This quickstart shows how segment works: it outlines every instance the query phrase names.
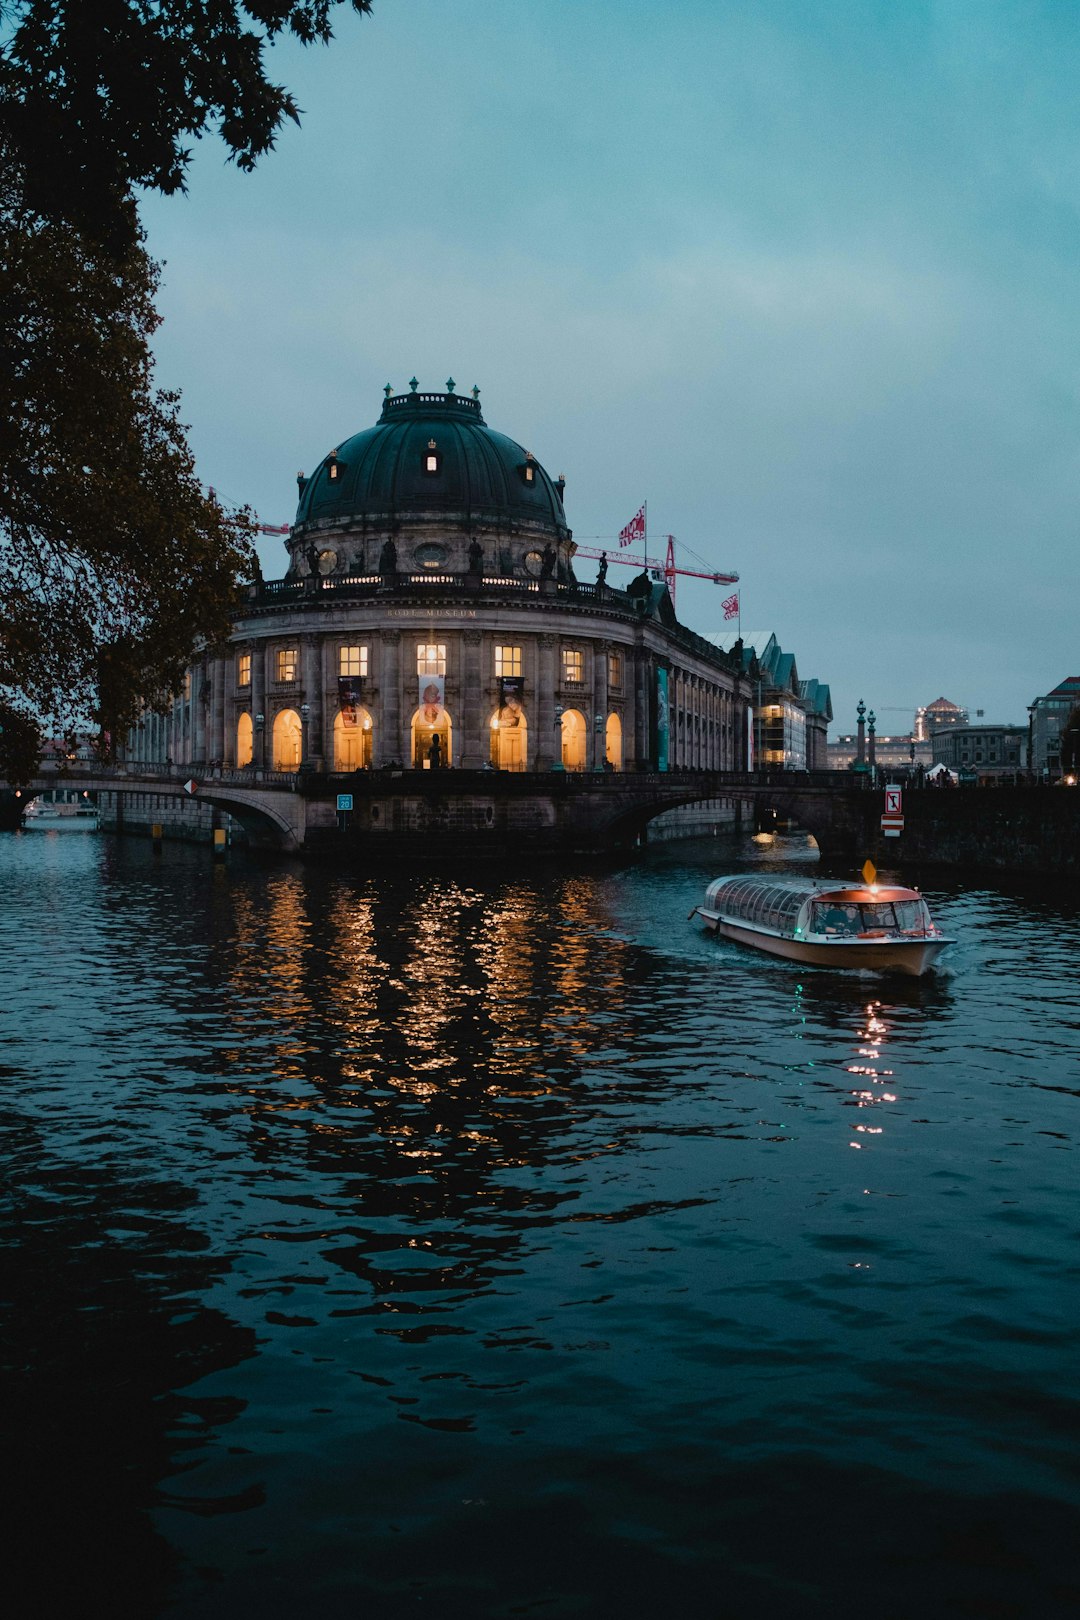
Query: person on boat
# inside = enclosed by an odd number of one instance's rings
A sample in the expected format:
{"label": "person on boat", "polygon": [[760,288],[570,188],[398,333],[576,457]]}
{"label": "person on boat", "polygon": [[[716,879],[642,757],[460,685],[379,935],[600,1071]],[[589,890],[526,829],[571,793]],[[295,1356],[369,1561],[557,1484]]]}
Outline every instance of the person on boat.
{"label": "person on boat", "polygon": [[857,908],[851,905],[843,906],[834,903],[826,912],[823,920],[826,932],[833,932],[849,934],[857,934],[859,930],[859,920]]}

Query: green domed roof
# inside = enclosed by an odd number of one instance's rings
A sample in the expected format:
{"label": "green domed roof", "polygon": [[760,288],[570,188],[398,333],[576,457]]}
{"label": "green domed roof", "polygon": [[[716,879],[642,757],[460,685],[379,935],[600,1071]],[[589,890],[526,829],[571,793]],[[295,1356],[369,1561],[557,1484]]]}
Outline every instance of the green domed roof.
{"label": "green domed roof", "polygon": [[347,523],[377,516],[391,521],[419,514],[476,521],[523,522],[565,540],[568,534],[560,487],[521,445],[486,426],[477,399],[449,393],[413,393],[387,396],[378,423],[341,443],[302,484],[296,525]]}

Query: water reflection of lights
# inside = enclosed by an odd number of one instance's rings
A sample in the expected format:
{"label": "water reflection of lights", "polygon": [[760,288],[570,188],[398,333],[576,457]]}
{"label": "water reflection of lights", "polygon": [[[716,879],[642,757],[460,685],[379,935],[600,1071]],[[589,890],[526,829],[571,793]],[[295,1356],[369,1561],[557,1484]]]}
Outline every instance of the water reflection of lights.
{"label": "water reflection of lights", "polygon": [[[882,1103],[896,1103],[897,1093],[883,1089],[885,1082],[893,1077],[894,1071],[875,1062],[865,1063],[851,1063],[846,1066],[848,1074],[860,1077],[862,1087],[851,1091],[848,1105],[861,1109],[874,1107]],[[861,1058],[878,1059],[882,1056],[881,1049],[889,1032],[889,1026],[881,1014],[881,1002],[875,1001],[866,1005],[865,1025],[856,1033],[860,1043],[856,1055]],[[859,1123],[853,1127],[854,1133],[861,1136],[881,1136],[884,1131],[884,1126]],[[852,1141],[849,1146],[860,1149],[862,1142]]]}

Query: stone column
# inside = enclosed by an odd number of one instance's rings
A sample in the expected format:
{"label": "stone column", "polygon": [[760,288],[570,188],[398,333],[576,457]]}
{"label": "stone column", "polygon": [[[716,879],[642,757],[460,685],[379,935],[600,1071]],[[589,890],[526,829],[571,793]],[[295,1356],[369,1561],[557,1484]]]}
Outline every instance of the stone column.
{"label": "stone column", "polygon": [[550,771],[556,761],[556,749],[558,742],[554,726],[555,692],[555,665],[556,637],[550,634],[541,634],[536,638],[537,654],[537,690],[534,710],[537,735],[530,749],[536,771]]}
{"label": "stone column", "polygon": [[490,741],[486,733],[487,704],[486,699],[487,680],[482,657],[483,635],[478,629],[467,629],[460,636],[460,685],[461,707],[460,730],[452,745],[452,758],[454,763],[465,769],[480,769],[489,758]]}
{"label": "stone column", "polygon": [[375,718],[376,733],[374,741],[375,764],[383,765],[393,762],[408,763],[409,746],[403,735],[401,712],[401,634],[396,630],[378,631],[380,712]]}
{"label": "stone column", "polygon": [[[253,726],[253,751],[252,764],[257,769],[263,769],[269,756],[268,737],[271,725],[270,717],[267,711],[267,691],[266,668],[268,653],[267,642],[257,639],[251,645],[251,711]],[[261,714],[264,718],[264,726],[260,729],[257,717]]]}
{"label": "stone column", "polygon": [[225,754],[226,685],[233,668],[231,659],[226,655],[219,654],[213,661],[212,666],[210,702],[211,721],[209,751],[211,760],[223,762]]}
{"label": "stone column", "polygon": [[301,700],[307,703],[309,712],[304,741],[306,750],[304,762],[313,770],[324,769],[323,752],[322,696],[318,657],[320,640],[314,633],[305,633],[301,638]]}
{"label": "stone column", "polygon": [[[324,769],[331,770],[336,769],[335,744],[335,722],[338,710],[337,666],[334,642],[331,637],[325,636],[318,639],[317,661],[319,690],[317,699],[312,700],[313,711],[318,713],[321,732]],[[369,671],[364,683],[364,707],[370,707],[371,668],[369,663]]]}
{"label": "stone column", "polygon": [[647,770],[649,763],[649,705],[650,701],[649,682],[652,667],[649,655],[645,647],[636,650],[634,675],[635,685],[634,722],[634,769]]}
{"label": "stone column", "polygon": [[[592,651],[592,678],[591,711],[589,717],[589,725],[592,732],[591,764],[594,770],[602,771],[606,750],[607,689],[607,652],[604,644],[594,644]],[[599,731],[595,728],[597,715],[601,723]]]}

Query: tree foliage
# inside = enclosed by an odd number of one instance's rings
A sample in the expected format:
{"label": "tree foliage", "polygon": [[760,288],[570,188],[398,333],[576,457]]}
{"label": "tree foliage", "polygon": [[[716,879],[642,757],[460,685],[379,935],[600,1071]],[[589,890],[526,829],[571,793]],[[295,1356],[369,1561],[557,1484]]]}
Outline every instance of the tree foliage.
{"label": "tree foliage", "polygon": [[265,75],[264,47],[286,31],[307,43],[330,40],[332,13],[343,3],[366,13],[372,0],[0,0],[0,398],[0,779],[27,780],[43,736],[97,727],[122,734],[141,708],[176,690],[195,646],[224,639],[231,627],[239,584],[254,568],[253,526],[247,513],[228,514],[201,490],[174,394],[154,389],[150,340],[156,327],[157,268],[147,255],[134,200],[137,187],[182,190],[192,140],[216,126],[237,164],[248,169],[271,147],[283,119],[299,117],[292,95]]}
{"label": "tree foliage", "polygon": [[271,148],[284,119],[300,120],[293,95],[266,76],[266,45],[287,32],[306,44],[331,40],[333,13],[346,3],[357,13],[370,12],[371,0],[0,0],[11,34],[0,60],[0,129],[23,164],[29,204],[49,216],[72,219],[92,235],[117,225],[132,186],[172,193],[182,188],[191,148],[185,143],[216,127],[237,165],[248,170]]}
{"label": "tree foliage", "polygon": [[[0,692],[9,709],[40,720],[53,733],[86,728],[92,721],[114,733],[130,724],[141,701],[176,687],[196,641],[227,636],[236,602],[236,581],[251,569],[250,522],[241,514],[228,515],[202,492],[172,394],[154,390],[149,340],[158,322],[153,301],[157,277],[136,230],[125,253],[104,249],[66,222],[45,219],[24,206],[15,165],[6,164],[0,188],[0,578]],[[10,718],[3,736],[16,732]]]}

